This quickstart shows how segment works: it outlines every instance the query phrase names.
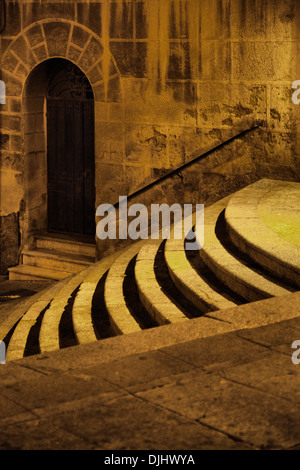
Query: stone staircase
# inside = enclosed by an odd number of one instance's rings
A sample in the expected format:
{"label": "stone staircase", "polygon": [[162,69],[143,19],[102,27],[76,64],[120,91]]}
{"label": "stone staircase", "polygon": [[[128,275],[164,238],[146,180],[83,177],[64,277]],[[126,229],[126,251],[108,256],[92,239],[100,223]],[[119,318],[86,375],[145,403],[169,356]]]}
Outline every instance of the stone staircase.
{"label": "stone staircase", "polygon": [[[68,269],[69,276],[37,295],[25,304],[19,305],[0,328],[0,338],[7,344],[7,361],[15,360],[29,355],[57,350],[74,345],[88,343],[114,336],[128,334],[170,323],[182,323],[198,317],[228,324],[234,320],[226,314],[238,305],[272,297],[289,295],[300,288],[300,236],[290,239],[290,233],[300,233],[299,212],[300,184],[282,181],[260,180],[205,209],[204,247],[199,251],[186,251],[185,241],[172,238],[165,240],[142,240],[89,266],[77,273]],[[50,247],[45,240],[39,240],[37,249],[46,259],[45,253]]]}
{"label": "stone staircase", "polygon": [[76,240],[54,234],[45,234],[36,238],[35,243],[35,248],[30,250],[24,250],[22,253],[22,263],[17,266],[9,268],[9,280],[62,280],[85,269],[95,261],[95,244]]}

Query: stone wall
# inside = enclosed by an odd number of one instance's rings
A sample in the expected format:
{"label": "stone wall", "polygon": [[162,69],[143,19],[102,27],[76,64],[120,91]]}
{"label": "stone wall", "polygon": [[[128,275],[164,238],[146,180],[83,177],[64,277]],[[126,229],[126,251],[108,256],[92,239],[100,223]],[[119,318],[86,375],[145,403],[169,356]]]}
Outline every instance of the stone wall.
{"label": "stone wall", "polygon": [[[215,152],[188,171],[153,190],[145,199],[149,202],[165,202],[210,203],[262,177],[297,180],[299,176],[300,133],[299,124],[300,107],[291,102],[291,83],[300,77],[300,5],[298,0],[156,0],[43,1],[17,0],[7,2],[7,18],[5,30],[0,36],[1,76],[7,86],[7,103],[0,106],[1,219],[5,232],[11,231],[11,248],[17,257],[19,238],[23,247],[28,241],[28,234],[34,232],[42,216],[35,208],[45,206],[45,190],[30,200],[30,189],[39,178],[39,170],[29,163],[41,149],[27,146],[28,134],[33,133],[32,112],[25,112],[26,85],[33,70],[45,60],[54,57],[63,57],[77,64],[88,78],[93,87],[95,104],[96,206],[103,202],[115,203],[120,195],[130,194],[146,184],[244,130],[258,124],[259,128]],[[3,272],[12,261],[0,260]],[[14,234],[20,224],[21,238]],[[18,224],[11,222],[15,216],[20,218]],[[99,257],[104,246],[99,244]]]}

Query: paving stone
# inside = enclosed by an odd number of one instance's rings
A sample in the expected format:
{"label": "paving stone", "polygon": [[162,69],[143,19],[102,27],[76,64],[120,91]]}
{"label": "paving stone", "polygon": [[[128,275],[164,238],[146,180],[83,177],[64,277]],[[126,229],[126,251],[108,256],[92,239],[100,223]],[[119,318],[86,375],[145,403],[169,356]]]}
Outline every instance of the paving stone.
{"label": "paving stone", "polygon": [[27,380],[21,383],[14,383],[8,386],[1,387],[0,391],[1,395],[10,399],[28,409],[37,409],[52,405],[53,406],[69,401],[90,396],[94,394],[100,397],[110,392],[122,393],[116,387],[100,380],[88,376],[80,375],[76,377],[63,374],[58,375],[43,376],[38,379]]}
{"label": "paving stone", "polygon": [[79,450],[85,450],[94,448],[91,444],[73,434],[55,427],[50,424],[48,420],[43,420],[35,419],[33,420],[19,423],[9,426],[4,429],[0,429],[0,450],[66,450],[70,449]]}
{"label": "paving stone", "polygon": [[37,379],[43,374],[41,372],[14,364],[14,363],[7,362],[5,365],[0,365],[0,387],[4,386],[9,387],[17,383],[21,383],[28,380]]}
{"label": "paving stone", "polygon": [[113,383],[118,386],[123,387],[132,392],[142,389],[147,388],[152,381],[159,382],[165,378],[172,377],[190,370],[194,367],[175,358],[165,355],[158,351],[153,351],[145,354],[134,355],[114,361],[108,364],[102,364],[87,368],[72,371],[71,374],[79,374],[83,373],[93,380],[93,377],[100,377]]}
{"label": "paving stone", "polygon": [[270,354],[268,361],[266,358],[256,360],[250,363],[237,365],[233,367],[227,368],[223,371],[222,376],[259,389],[265,393],[271,394],[277,397],[281,397],[289,400],[292,406],[300,405],[300,365],[293,364],[289,356],[281,354]]}
{"label": "paving stone", "polygon": [[[133,397],[119,399],[111,403],[103,404],[99,403],[95,406],[57,416],[51,419],[51,423],[89,441],[98,448],[103,449],[133,450],[138,449],[149,450],[158,449],[162,450],[183,449],[210,449],[214,447],[229,449],[246,449],[250,447],[243,443],[236,442],[225,435],[214,431],[175,414]],[[121,417],[123,424],[119,426]]]}
{"label": "paving stone", "polygon": [[192,371],[183,375],[177,383],[144,392],[137,394],[141,398],[198,421],[248,442],[258,448],[267,448],[277,449],[287,448],[298,443],[300,439],[299,416],[300,408],[280,398],[272,399],[264,393],[229,381],[219,376]]}
{"label": "paving stone", "polygon": [[282,321],[271,325],[266,326],[262,326],[254,329],[244,329],[235,333],[241,337],[246,338],[252,341],[269,346],[275,347],[283,345],[287,345],[291,346],[294,340],[300,339],[300,317],[295,317],[297,318]]}
{"label": "paving stone", "polygon": [[227,334],[214,336],[213,338],[204,338],[200,340],[195,340],[172,346],[162,349],[162,352],[181,359],[197,367],[207,370],[215,370],[229,367],[235,364],[246,364],[262,356],[265,358],[267,354],[271,354],[265,347],[255,344],[249,345],[249,342],[237,336],[233,333],[225,333]]}
{"label": "paving stone", "polygon": [[18,404],[9,398],[6,398],[6,397],[2,395],[2,388],[0,388],[1,403],[0,412],[0,422],[4,418],[10,417],[16,415],[21,414],[25,411],[24,406],[21,405],[23,404]]}

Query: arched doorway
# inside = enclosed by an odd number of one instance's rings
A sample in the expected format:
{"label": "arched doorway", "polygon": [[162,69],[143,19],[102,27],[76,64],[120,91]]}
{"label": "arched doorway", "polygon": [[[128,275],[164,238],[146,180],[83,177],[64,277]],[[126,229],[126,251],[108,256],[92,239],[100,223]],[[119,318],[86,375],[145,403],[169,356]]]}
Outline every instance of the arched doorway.
{"label": "arched doorway", "polygon": [[95,236],[95,170],[94,147],[94,101],[92,88],[88,80],[79,68],[69,61],[62,59],[53,59],[46,95],[47,162],[47,209],[48,231],[81,236]]}

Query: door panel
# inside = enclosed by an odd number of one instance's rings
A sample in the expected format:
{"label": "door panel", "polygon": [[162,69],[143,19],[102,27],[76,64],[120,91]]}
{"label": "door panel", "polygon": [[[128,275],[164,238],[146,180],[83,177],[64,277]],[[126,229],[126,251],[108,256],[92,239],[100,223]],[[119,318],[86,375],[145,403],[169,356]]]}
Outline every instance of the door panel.
{"label": "door panel", "polygon": [[93,119],[94,115],[93,101],[66,99],[48,98],[47,103],[48,179],[48,230],[81,235],[91,235],[95,234],[94,203],[94,123]]}

